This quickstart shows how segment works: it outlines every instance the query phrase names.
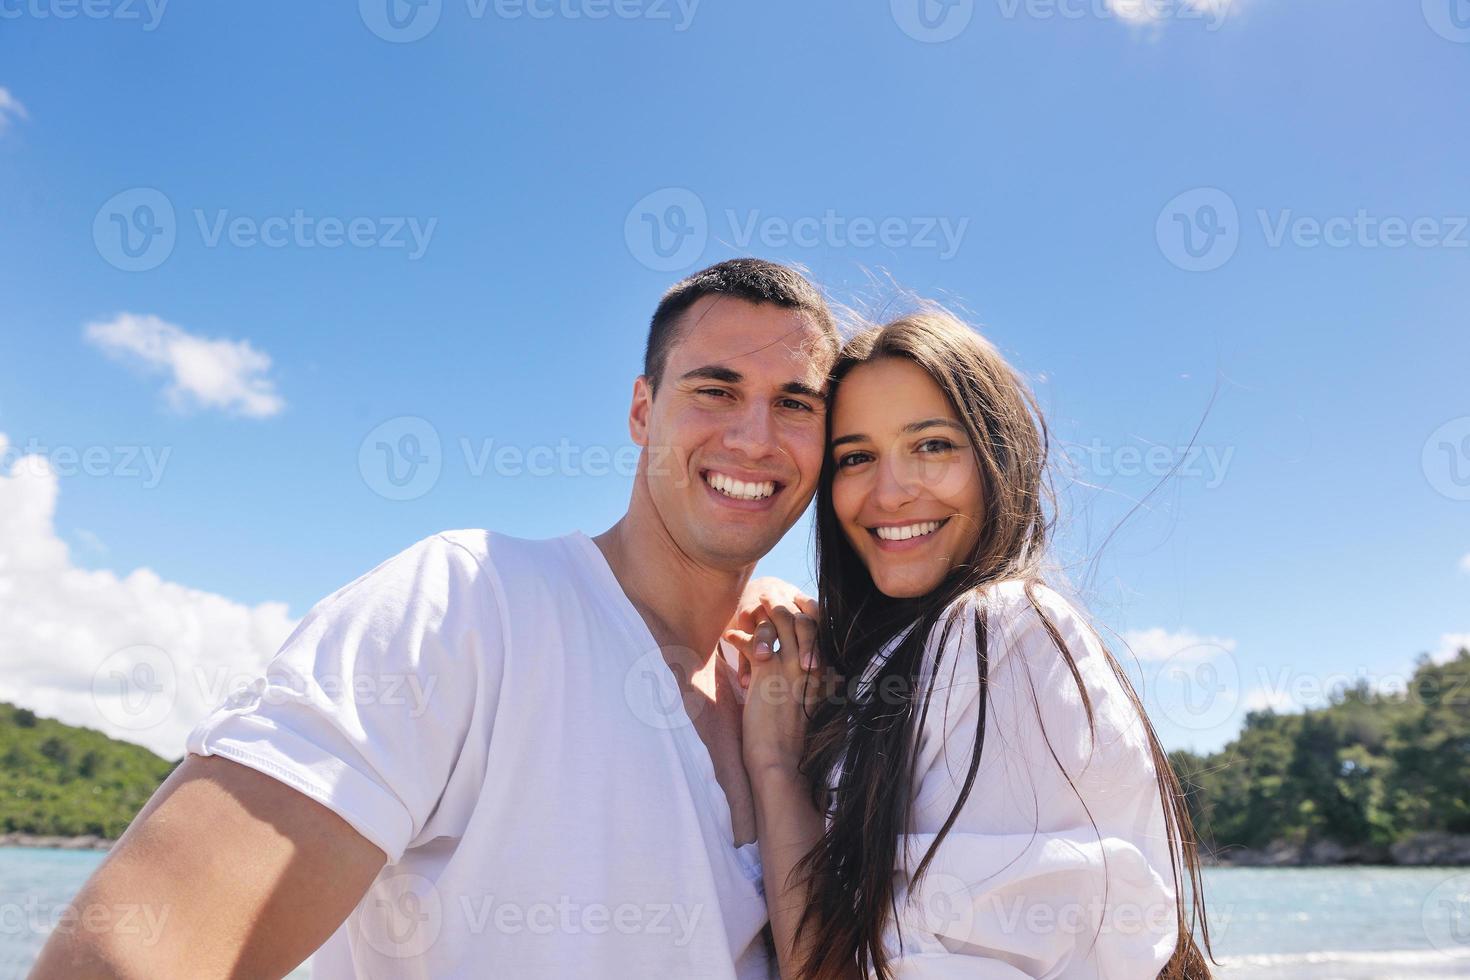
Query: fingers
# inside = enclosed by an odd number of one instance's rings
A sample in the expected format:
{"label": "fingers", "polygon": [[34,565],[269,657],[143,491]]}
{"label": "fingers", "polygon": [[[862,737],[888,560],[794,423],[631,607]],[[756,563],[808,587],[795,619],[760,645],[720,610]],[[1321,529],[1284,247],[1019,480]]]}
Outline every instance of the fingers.
{"label": "fingers", "polygon": [[779,635],[782,654],[790,654],[803,671],[815,671],[819,666],[819,658],[817,650],[817,619],[804,611],[794,611],[786,605],[766,605],[765,610]]}
{"label": "fingers", "polygon": [[[759,622],[754,631],[752,639],[752,650],[753,658],[759,660],[767,660],[776,656],[775,645],[780,639],[778,629],[768,618]],[[786,648],[782,643],[782,650]]]}

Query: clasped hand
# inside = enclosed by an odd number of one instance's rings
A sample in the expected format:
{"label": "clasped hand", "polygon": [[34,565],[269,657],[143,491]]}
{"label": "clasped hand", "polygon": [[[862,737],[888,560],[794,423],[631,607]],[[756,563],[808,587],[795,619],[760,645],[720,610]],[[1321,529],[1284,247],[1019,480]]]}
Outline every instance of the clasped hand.
{"label": "clasped hand", "polygon": [[739,651],[739,680],[745,695],[742,730],[742,747],[745,764],[753,779],[769,771],[795,775],[802,756],[809,713],[820,696],[823,681],[821,660],[817,647],[817,601],[783,580],[768,577],[751,581],[723,638]]}

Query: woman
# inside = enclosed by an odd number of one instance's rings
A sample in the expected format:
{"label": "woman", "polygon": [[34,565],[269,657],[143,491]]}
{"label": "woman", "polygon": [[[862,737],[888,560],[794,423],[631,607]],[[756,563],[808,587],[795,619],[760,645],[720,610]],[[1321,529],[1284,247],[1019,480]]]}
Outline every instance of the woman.
{"label": "woman", "polygon": [[[757,801],[757,824],[773,933],[782,977],[1191,978],[1211,975],[1190,934],[1204,924],[1193,832],[1179,785],[1125,675],[1078,610],[1041,580],[1050,522],[1044,508],[1047,433],[1028,388],[991,345],[942,310],[908,316],[849,340],[834,370],[828,419],[828,450],[817,494],[818,601],[762,599],[763,625],[730,638],[744,645],[749,670],[743,752]],[[813,684],[798,655],[813,630],[826,681]]]}

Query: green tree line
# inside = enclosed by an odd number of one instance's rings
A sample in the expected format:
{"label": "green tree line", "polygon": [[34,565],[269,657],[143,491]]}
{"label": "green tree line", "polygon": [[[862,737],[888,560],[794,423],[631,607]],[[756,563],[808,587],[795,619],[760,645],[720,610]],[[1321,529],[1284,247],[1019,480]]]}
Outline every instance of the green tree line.
{"label": "green tree line", "polygon": [[1227,853],[1234,848],[1262,848],[1275,843],[1300,844],[1328,841],[1373,853],[1423,831],[1470,834],[1470,649],[1463,649],[1444,665],[1421,656],[1405,691],[1375,692],[1365,681],[1334,693],[1327,706],[1290,715],[1266,710],[1248,713],[1240,735],[1219,752],[1207,755],[1178,750],[1170,756],[1185,786],[1202,843],[1212,852]]}
{"label": "green tree line", "polygon": [[46,835],[118,837],[177,763],[165,760],[144,747],[111,738],[100,732],[39,717],[31,710],[0,701],[0,831]]}

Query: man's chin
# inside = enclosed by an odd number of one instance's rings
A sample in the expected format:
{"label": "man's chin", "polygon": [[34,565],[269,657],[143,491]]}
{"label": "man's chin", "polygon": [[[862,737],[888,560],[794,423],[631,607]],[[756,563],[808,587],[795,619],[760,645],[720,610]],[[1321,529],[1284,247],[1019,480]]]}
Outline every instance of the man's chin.
{"label": "man's chin", "polygon": [[779,541],[783,533],[754,534],[747,530],[739,534],[732,529],[726,533],[711,533],[707,530],[696,534],[692,543],[699,553],[691,556],[710,566],[735,570],[754,564],[767,555]]}

